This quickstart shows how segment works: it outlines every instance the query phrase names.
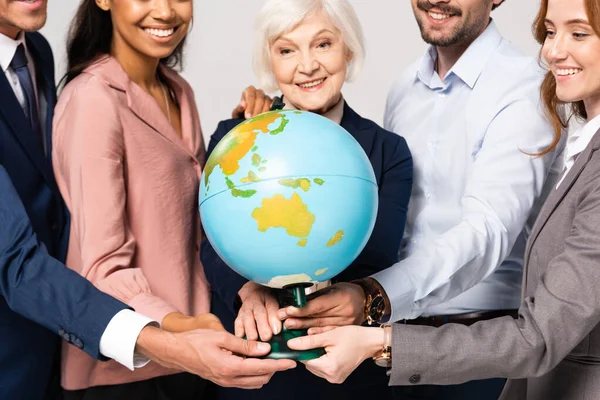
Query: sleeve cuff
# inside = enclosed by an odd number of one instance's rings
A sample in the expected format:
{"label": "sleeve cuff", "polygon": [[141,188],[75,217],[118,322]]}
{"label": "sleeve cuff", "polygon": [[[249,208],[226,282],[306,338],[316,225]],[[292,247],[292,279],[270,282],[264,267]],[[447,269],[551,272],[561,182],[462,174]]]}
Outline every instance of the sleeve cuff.
{"label": "sleeve cuff", "polygon": [[136,342],[140,333],[145,326],[150,325],[160,327],[157,322],[145,316],[128,309],[124,309],[117,313],[110,321],[100,339],[99,349],[101,354],[106,357],[114,360],[131,370],[145,366],[150,360],[142,356],[135,353]]}

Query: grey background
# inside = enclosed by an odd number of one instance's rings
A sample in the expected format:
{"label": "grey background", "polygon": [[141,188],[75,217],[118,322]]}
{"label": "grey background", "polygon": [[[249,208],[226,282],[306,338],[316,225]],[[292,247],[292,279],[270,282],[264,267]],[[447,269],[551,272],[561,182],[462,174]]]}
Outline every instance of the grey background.
{"label": "grey background", "polygon": [[[194,0],[194,22],[186,49],[184,75],[194,89],[204,135],[208,139],[220,120],[229,118],[231,111],[239,100],[242,90],[250,84],[256,84],[251,65],[251,58],[254,18],[264,1],[260,0]],[[372,119],[378,123],[382,123],[385,101],[390,85],[404,67],[410,64],[423,53],[425,46],[421,39],[412,11],[409,0],[351,0],[361,20],[366,38],[367,58],[363,73],[355,82],[346,84],[343,91],[345,97],[355,110],[365,117]],[[539,5],[538,0],[506,0],[505,4],[492,14],[504,36],[510,40],[526,53],[537,57],[539,47],[532,37],[531,26]],[[75,0],[50,0],[48,22],[42,32],[50,42],[55,54],[57,66],[57,79],[63,75],[65,66],[65,45],[68,28],[79,1]]]}

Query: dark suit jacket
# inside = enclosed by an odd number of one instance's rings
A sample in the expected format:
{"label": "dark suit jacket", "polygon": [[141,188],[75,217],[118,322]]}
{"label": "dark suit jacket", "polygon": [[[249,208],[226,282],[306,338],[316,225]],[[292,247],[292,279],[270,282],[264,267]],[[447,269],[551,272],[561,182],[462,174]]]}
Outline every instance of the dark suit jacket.
{"label": "dark suit jacket", "polygon": [[477,379],[496,377],[510,378],[500,399],[506,400],[546,400],[550,399],[571,400],[600,399],[600,130],[578,158],[558,188],[551,191],[538,216],[529,238],[525,253],[523,277],[523,300],[517,321],[507,317],[478,323],[470,327],[449,324],[440,329],[395,325],[393,332],[393,358],[398,357],[399,363],[393,363],[391,383],[397,385],[408,385],[412,383],[437,384],[452,384]]}
{"label": "dark suit jacket", "polygon": [[[341,124],[360,144],[370,159],[379,187],[379,209],[374,230],[365,248],[354,262],[333,281],[348,281],[368,276],[388,267],[396,262],[406,220],[406,216],[412,185],[412,158],[405,140],[396,134],[386,131],[373,122],[361,117],[345,103]],[[260,399],[281,398],[293,382],[301,379],[309,394],[315,391],[324,390],[331,395],[356,394],[356,387],[366,385],[381,386],[385,387],[387,380],[384,369],[377,367],[369,360],[350,377],[346,385],[339,386],[329,385],[322,379],[316,378],[299,367],[296,372],[280,373],[262,390],[244,394],[246,396],[256,394]],[[226,328],[232,330],[236,312],[234,304],[237,293],[247,281],[228,267],[218,256],[206,239],[202,244],[201,255],[206,275],[213,291],[212,306],[213,312],[221,318]],[[220,122],[209,143],[208,156],[216,145],[228,132],[243,120],[234,119]],[[231,396],[219,396],[237,398],[238,392],[231,388]],[[301,390],[296,381],[294,391]]]}
{"label": "dark suit jacket", "polygon": [[[68,216],[55,182],[49,157],[45,156],[41,141],[35,136],[15,95],[4,74],[0,72],[0,166],[3,167],[0,188],[0,399],[43,399],[53,371],[58,341],[55,334],[59,333],[63,339],[80,347],[95,357],[99,357],[98,345],[100,337],[111,318],[126,306],[98,292],[86,281],[50,258],[46,253],[63,261],[67,248]],[[39,33],[26,33],[26,41],[36,66],[38,89],[47,98],[46,145],[50,155],[53,108],[56,101],[53,59],[49,45]],[[31,321],[42,323],[45,328]]]}

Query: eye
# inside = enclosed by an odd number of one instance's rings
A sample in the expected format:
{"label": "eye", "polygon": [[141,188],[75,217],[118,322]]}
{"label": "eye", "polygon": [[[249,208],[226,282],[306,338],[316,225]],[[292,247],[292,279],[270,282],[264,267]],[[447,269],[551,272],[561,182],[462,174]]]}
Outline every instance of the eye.
{"label": "eye", "polygon": [[579,39],[585,39],[585,38],[590,36],[589,34],[583,33],[574,32],[573,35],[574,38]]}
{"label": "eye", "polygon": [[279,54],[282,56],[286,56],[292,54],[292,50],[287,48],[283,48],[279,49]]}
{"label": "eye", "polygon": [[320,43],[316,46],[320,49],[326,49],[330,47],[332,45],[330,41],[325,41]]}
{"label": "eye", "polygon": [[548,29],[547,31],[546,29],[546,36],[547,38],[551,38],[554,37],[555,33],[554,31]]}

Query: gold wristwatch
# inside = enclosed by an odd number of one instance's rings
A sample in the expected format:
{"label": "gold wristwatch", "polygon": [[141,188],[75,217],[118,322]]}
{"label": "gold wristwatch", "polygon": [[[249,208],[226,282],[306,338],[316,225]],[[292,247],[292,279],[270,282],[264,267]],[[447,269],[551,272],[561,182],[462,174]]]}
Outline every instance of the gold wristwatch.
{"label": "gold wristwatch", "polygon": [[388,298],[380,284],[372,278],[365,278],[350,282],[358,285],[363,289],[365,296],[365,302],[364,317],[367,323],[371,325],[382,322],[386,316],[389,317],[390,313],[390,307]]}
{"label": "gold wristwatch", "polygon": [[373,359],[376,365],[382,367],[391,368],[392,362],[392,324],[381,324],[380,326],[384,331],[384,342],[382,351],[377,355],[373,357]]}

